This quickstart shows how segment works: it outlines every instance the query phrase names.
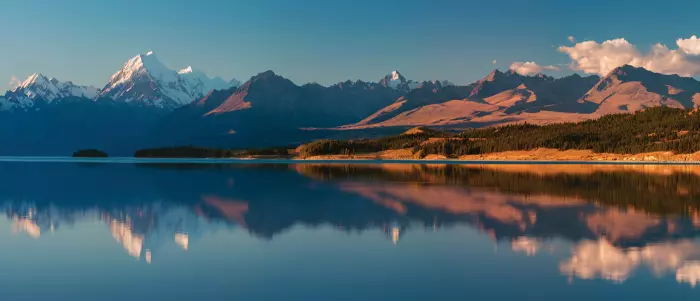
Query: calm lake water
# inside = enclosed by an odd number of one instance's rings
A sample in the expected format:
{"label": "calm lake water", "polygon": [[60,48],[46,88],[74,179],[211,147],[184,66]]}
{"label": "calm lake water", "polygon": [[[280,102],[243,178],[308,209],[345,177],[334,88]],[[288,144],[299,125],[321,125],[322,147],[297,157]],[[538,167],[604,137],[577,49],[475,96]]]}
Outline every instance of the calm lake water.
{"label": "calm lake water", "polygon": [[699,300],[700,293],[700,212],[700,166],[547,165],[271,164],[118,164],[59,162],[0,162],[0,242],[0,300],[466,300],[515,300],[519,299],[566,300]]}

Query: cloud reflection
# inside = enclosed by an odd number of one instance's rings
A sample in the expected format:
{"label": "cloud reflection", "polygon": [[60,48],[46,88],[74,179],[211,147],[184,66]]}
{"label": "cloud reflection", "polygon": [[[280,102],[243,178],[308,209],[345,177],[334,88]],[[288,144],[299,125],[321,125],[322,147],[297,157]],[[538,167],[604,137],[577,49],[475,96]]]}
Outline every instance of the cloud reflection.
{"label": "cloud reflection", "polygon": [[535,256],[542,247],[541,241],[535,238],[531,237],[523,236],[524,237],[519,237],[513,240],[511,243],[512,250],[515,252],[525,253],[528,256]]}
{"label": "cloud reflection", "polygon": [[683,282],[687,282],[694,288],[699,281],[700,283],[700,261],[691,261],[686,263],[676,271],[676,279],[679,283]]}
{"label": "cloud reflection", "polygon": [[700,245],[692,240],[685,240],[650,244],[642,247],[624,248],[615,246],[605,239],[600,239],[596,241],[586,240],[574,245],[572,257],[560,263],[559,267],[561,274],[582,279],[594,279],[598,278],[612,281],[617,283],[621,283],[628,279],[636,270],[642,267],[648,268],[655,276],[660,277],[670,273],[675,273],[678,282],[688,282],[694,286],[700,274],[700,264],[696,261],[700,256]]}

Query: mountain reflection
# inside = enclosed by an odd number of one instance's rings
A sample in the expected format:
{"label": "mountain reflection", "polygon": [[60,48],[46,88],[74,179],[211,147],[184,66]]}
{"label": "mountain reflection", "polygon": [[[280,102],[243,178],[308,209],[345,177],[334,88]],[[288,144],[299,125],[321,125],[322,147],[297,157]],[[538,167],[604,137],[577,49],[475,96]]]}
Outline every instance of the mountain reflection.
{"label": "mountain reflection", "polygon": [[674,274],[677,280],[694,286],[700,278],[700,246],[694,239],[700,235],[699,195],[700,167],[661,165],[650,166],[600,165],[319,165],[315,164],[231,165],[144,165],[110,164],[91,166],[66,163],[0,163],[0,208],[11,222],[13,233],[23,233],[36,239],[55,231],[66,231],[82,220],[99,220],[129,256],[149,263],[157,261],[159,250],[172,247],[185,251],[196,249],[200,238],[217,231],[244,231],[261,239],[273,239],[295,226],[329,227],[339,231],[358,233],[376,231],[385,233],[387,243],[398,244],[418,228],[435,230],[458,225],[471,227],[498,241],[509,243],[512,251],[527,256],[553,256],[553,240],[564,240],[572,249],[558,267],[561,274],[572,279],[604,279],[621,284],[643,267],[660,277]]}

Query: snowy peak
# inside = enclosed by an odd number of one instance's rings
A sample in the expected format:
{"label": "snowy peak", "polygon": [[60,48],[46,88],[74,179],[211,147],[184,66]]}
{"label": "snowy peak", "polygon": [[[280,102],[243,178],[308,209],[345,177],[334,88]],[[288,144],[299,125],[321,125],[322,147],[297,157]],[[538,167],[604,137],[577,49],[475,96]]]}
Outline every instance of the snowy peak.
{"label": "snowy peak", "polygon": [[407,83],[407,82],[406,78],[397,71],[395,70],[386,75],[385,77],[381,79],[379,83],[384,86],[396,89],[400,88],[403,85]]}
{"label": "snowy peak", "polygon": [[15,87],[5,93],[4,97],[0,98],[0,110],[4,111],[11,110],[27,110],[33,108],[38,109],[39,106],[52,103],[57,100],[69,97],[79,97],[89,99],[96,97],[99,93],[99,89],[89,86],[82,86],[76,85],[69,81],[63,82],[55,78],[49,78],[39,73],[34,73]]}
{"label": "snowy peak", "polygon": [[422,83],[410,80],[408,80],[401,74],[395,70],[388,74],[383,78],[379,82],[379,84],[385,87],[391,88],[395,90],[408,91],[412,90],[421,86]]}
{"label": "snowy peak", "polygon": [[243,84],[240,81],[234,78],[227,82],[220,77],[209,78],[205,73],[198,69],[193,68],[191,65],[178,71],[178,75],[194,78],[208,84],[211,90],[216,90],[227,89],[233,87],[239,87]]}
{"label": "snowy peak", "polygon": [[35,73],[30,76],[18,86],[11,90],[9,94],[16,98],[24,96],[33,99],[40,98],[47,102],[50,102],[56,99],[68,97],[78,97],[93,98],[99,93],[99,89],[89,86],[81,86],[73,84],[72,81],[62,82],[55,78],[48,78],[40,73]]}
{"label": "snowy peak", "polygon": [[150,51],[144,55],[140,54],[128,60],[120,70],[112,76],[99,97],[107,97],[118,101],[131,102],[141,105],[172,109],[182,106],[202,97],[213,90],[230,88],[231,84],[218,77],[210,78],[204,73],[190,66],[179,71],[175,71],[166,67],[158,58]]}
{"label": "snowy peak", "polygon": [[186,67],[188,68],[180,69],[182,70],[178,71],[178,74],[184,74],[193,73],[194,70],[193,69],[191,66]]}
{"label": "snowy peak", "polygon": [[112,87],[117,86],[134,78],[140,76],[148,76],[152,79],[161,81],[170,82],[177,81],[177,73],[170,69],[160,62],[152,51],[150,51],[145,55],[138,55],[127,61],[121,70],[113,75],[110,79],[110,84]]}
{"label": "snowy peak", "polygon": [[13,91],[15,91],[19,89],[25,89],[33,85],[47,85],[49,81],[45,76],[40,73],[35,73],[31,75],[26,79],[18,86],[13,89]]}
{"label": "snowy peak", "polygon": [[181,69],[178,73],[186,88],[192,93],[205,95],[214,90],[219,90],[231,88],[231,85],[219,77],[211,78],[201,71],[188,66],[187,68]]}
{"label": "snowy peak", "polygon": [[390,80],[393,81],[406,82],[406,80],[404,76],[400,74],[397,70],[394,70],[385,77],[385,78]]}

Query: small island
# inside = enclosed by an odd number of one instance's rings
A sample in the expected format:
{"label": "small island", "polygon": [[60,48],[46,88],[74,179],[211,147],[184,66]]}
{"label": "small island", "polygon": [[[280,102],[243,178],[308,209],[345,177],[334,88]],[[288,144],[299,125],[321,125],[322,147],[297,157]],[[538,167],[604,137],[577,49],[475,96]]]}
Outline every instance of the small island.
{"label": "small island", "polygon": [[95,149],[82,149],[84,150],[79,150],[73,153],[72,157],[85,157],[100,158],[104,158],[108,157],[108,154],[102,151]]}

